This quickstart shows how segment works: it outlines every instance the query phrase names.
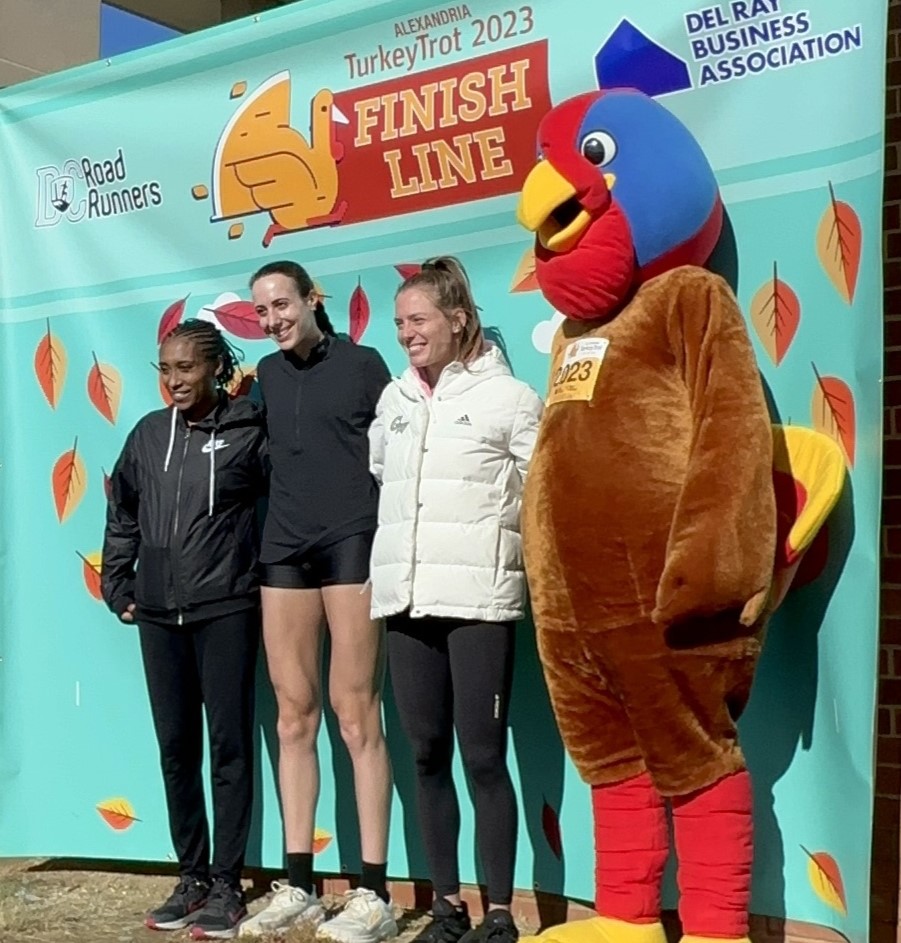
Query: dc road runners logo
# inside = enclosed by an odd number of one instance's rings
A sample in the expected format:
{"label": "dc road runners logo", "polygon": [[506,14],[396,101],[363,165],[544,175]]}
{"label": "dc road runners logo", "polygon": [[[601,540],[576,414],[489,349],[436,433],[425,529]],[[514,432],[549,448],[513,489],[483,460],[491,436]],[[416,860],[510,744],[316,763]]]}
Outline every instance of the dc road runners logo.
{"label": "dc road runners logo", "polygon": [[160,206],[164,200],[161,185],[156,179],[130,183],[124,151],[120,146],[114,156],[103,159],[93,159],[88,156],[67,159],[61,166],[47,165],[37,169],[37,194],[35,228],[44,228],[58,225],[64,219],[71,223],[104,219]]}

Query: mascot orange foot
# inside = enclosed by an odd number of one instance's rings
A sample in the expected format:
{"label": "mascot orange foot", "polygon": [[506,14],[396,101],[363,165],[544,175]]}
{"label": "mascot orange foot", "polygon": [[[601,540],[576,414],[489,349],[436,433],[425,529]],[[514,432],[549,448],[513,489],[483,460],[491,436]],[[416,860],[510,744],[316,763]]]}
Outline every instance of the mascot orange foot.
{"label": "mascot orange foot", "polygon": [[566,317],[555,338],[546,410],[527,480],[522,519],[525,557],[541,659],[563,741],[582,778],[591,785],[596,844],[596,918],[551,928],[538,937],[547,943],[664,943],[659,890],[669,849],[665,804],[672,808],[683,940],[692,942],[747,939],[752,858],[752,785],[737,739],[736,721],[747,703],[767,621],[788,589],[800,559],[840,495],[845,466],[838,445],[811,430],[772,427],[743,315],[726,281],[704,268],[723,232],[723,209],[713,171],[689,131],[663,107],[635,90],[609,90],[581,95],[554,107],[538,128],[541,159],[524,184],[517,216],[536,237],[536,275],[545,298]]}

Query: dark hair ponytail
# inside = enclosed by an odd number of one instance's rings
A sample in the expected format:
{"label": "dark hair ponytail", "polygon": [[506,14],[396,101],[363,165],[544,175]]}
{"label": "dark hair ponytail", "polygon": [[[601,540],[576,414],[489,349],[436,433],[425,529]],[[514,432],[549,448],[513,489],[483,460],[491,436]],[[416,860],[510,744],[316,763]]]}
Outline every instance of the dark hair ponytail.
{"label": "dark hair ponytail", "polygon": [[[314,283],[307,271],[298,263],[288,260],[282,260],[269,263],[263,266],[252,275],[249,282],[251,288],[260,278],[272,275],[283,275],[293,281],[301,298],[307,298],[316,291]],[[314,312],[315,322],[320,331],[332,337],[336,336],[336,332],[325,309],[322,299],[318,297]]]}
{"label": "dark hair ponytail", "polygon": [[318,299],[314,312],[315,321],[318,328],[325,334],[333,337],[336,336],[336,332],[332,324],[322,301]]}

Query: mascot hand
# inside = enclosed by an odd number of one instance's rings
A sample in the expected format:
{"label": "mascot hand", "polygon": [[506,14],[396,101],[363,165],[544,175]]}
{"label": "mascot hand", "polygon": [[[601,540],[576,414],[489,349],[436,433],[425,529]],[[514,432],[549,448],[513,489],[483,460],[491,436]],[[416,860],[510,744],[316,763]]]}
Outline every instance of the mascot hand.
{"label": "mascot hand", "polygon": [[697,582],[692,583],[681,576],[672,574],[666,569],[659,583],[656,596],[656,604],[651,618],[658,625],[674,625],[698,618],[708,618],[731,611],[740,612],[739,619],[742,625],[752,626],[763,616],[770,595],[770,585],[765,586],[738,596],[722,587],[725,592],[717,592],[715,581],[707,586],[705,591],[700,589]]}

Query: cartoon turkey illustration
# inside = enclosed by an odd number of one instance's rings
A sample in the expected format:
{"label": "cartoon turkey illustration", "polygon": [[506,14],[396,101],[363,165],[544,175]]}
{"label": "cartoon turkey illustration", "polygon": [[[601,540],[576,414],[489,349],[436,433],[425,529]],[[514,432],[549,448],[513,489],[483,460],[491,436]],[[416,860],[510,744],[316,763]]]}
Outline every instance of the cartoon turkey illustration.
{"label": "cartoon turkey illustration", "polygon": [[[245,100],[226,125],[219,139],[213,163],[213,222],[264,212],[270,213],[272,221],[262,241],[267,247],[276,235],[340,222],[346,210],[346,201],[338,202],[339,182],[338,164],[343,157],[343,146],[337,139],[337,124],[348,124],[348,118],[336,107],[331,90],[322,89],[312,98],[310,140],[290,125],[291,74],[285,70],[264,82]],[[197,200],[209,195],[206,187],[198,184],[192,191]],[[230,239],[243,234],[243,224],[235,224],[229,230]],[[244,95],[245,83],[237,83],[232,90],[232,98]]]}

